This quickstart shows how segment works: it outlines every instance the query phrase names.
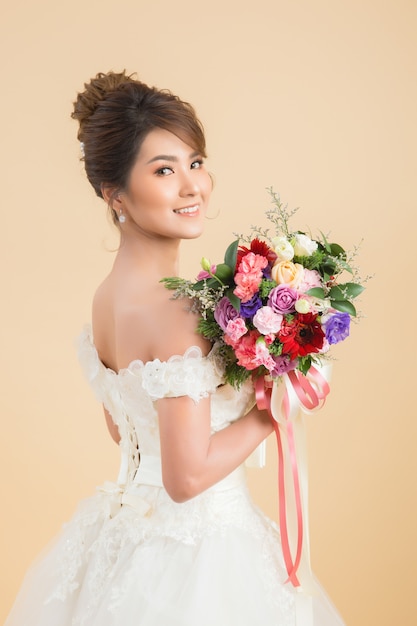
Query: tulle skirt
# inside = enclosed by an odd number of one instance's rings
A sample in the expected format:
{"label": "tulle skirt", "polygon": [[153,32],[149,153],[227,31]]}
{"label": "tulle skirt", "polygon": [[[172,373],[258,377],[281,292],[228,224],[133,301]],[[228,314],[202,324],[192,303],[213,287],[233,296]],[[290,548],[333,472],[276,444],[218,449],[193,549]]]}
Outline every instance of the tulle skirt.
{"label": "tulle skirt", "polygon": [[[279,528],[253,505],[244,482],[236,480],[219,488],[213,488],[185,503],[175,504],[161,487],[138,485],[128,494],[122,496],[118,484],[107,483],[92,497],[82,502],[73,518],[29,570],[5,626],[255,626],[304,626],[297,614],[297,592],[288,582],[282,556]],[[314,626],[343,626],[343,622],[324,592],[318,586],[309,601],[313,605]]]}

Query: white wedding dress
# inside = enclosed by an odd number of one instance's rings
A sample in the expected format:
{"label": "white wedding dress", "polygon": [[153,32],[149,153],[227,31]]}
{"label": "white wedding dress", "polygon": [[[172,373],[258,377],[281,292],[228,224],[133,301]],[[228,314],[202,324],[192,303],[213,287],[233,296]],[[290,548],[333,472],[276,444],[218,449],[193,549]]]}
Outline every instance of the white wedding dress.
{"label": "white wedding dress", "polygon": [[[243,466],[200,495],[184,503],[174,503],[162,487],[157,413],[152,402],[160,397],[188,395],[196,401],[211,393],[212,431],[218,431],[243,415],[252,401],[253,395],[249,384],[238,392],[227,385],[221,385],[222,376],[214,350],[205,358],[197,347],[192,347],[182,356],[176,356],[165,362],[155,361],[144,363],[136,360],[117,374],[100,363],[88,326],[81,337],[79,354],[82,365],[99,401],[107,407],[120,431],[121,468],[117,482],[103,484],[93,496],[84,501],[53,543],[28,572],[5,626],[305,626],[296,615],[296,595],[301,593],[285,582],[287,577],[282,555],[279,530],[251,501],[245,482],[245,471]],[[323,591],[318,586],[312,601],[315,626],[342,626],[343,622]]]}

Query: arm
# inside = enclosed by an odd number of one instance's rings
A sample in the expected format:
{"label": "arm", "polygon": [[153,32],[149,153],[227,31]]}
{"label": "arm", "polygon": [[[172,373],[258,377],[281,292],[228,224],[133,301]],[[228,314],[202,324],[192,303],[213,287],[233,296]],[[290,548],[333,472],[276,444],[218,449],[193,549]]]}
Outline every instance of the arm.
{"label": "arm", "polygon": [[182,502],[195,496],[222,479],[242,463],[253,450],[272,432],[273,428],[266,411],[260,411],[255,407],[246,415],[222,430],[211,435],[210,426],[210,399],[201,400],[197,405],[188,397],[160,399],[157,403],[160,431],[163,481],[168,494],[177,502]]}
{"label": "arm", "polygon": [[[210,398],[205,398],[196,404],[187,396],[159,399],[156,404],[159,421],[163,482],[168,493],[176,502],[182,502],[195,496],[225,477],[243,462],[247,457],[273,430],[267,413],[254,408],[246,415],[216,434],[211,434]],[[146,316],[140,317],[139,309],[134,310],[132,316],[126,316],[120,325],[118,365],[122,366],[139,355],[145,355],[150,360],[157,358],[164,362],[173,354],[183,354],[191,345],[198,345],[205,354],[210,350],[210,344],[196,332],[197,317],[191,314],[183,300],[172,300],[166,290],[162,288],[159,301],[154,295],[147,301],[153,303],[152,311],[146,310]]]}

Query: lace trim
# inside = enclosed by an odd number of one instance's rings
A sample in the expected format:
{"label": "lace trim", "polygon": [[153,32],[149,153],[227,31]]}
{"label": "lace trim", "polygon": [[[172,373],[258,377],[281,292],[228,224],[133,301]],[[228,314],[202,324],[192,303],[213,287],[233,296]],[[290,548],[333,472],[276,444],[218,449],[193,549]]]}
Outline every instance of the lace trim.
{"label": "lace trim", "polygon": [[[186,395],[190,397],[196,402],[214,392],[217,387],[222,383],[224,370],[216,345],[206,357],[198,346],[192,346],[187,349],[183,355],[174,355],[164,362],[157,359],[145,363],[138,359],[132,361],[127,367],[122,369],[117,373],[106,367],[100,360],[93,341],[91,326],[87,325],[84,329],[79,341],[78,353],[80,362],[87,378],[100,402],[110,401],[111,406],[116,399],[112,393],[118,381],[130,374],[141,378],[141,388],[154,400],[166,397],[177,397]],[[112,412],[111,407],[106,407]]]}
{"label": "lace trim", "polygon": [[162,362],[158,359],[147,363],[143,366],[142,386],[149,394],[153,400],[165,397],[171,397],[188,396],[196,402],[215,390],[222,380],[209,358],[203,357],[201,350],[195,346],[188,349],[183,356],[173,356],[167,362]]}

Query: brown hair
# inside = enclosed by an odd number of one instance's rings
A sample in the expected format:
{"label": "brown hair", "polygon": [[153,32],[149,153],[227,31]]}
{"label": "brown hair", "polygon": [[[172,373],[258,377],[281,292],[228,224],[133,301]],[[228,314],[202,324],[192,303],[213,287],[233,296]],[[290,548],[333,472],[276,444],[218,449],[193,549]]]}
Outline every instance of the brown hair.
{"label": "brown hair", "polygon": [[[127,189],[131,170],[135,162],[142,143],[149,132],[157,127],[170,131],[199,152],[202,156],[206,156],[204,130],[192,106],[166,90],[150,87],[123,71],[122,73],[98,73],[89,83],[85,83],[85,90],[78,94],[71,117],[79,122],[78,138],[83,145],[83,158],[88,179],[99,197],[103,197],[102,187],[110,187],[118,191]],[[112,210],[113,220],[117,223],[118,219],[116,213]]]}

